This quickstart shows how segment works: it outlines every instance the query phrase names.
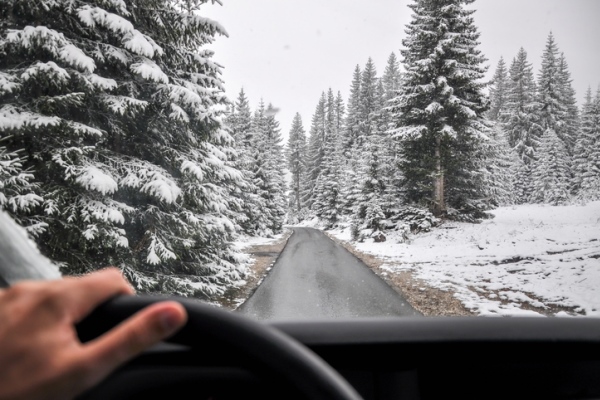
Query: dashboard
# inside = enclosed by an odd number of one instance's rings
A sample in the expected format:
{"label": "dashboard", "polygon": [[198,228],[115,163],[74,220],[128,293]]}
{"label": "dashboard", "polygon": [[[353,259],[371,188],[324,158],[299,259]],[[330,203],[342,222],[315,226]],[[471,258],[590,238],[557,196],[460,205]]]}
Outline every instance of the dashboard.
{"label": "dashboard", "polygon": [[[292,337],[313,351],[343,376],[365,400],[380,399],[600,399],[600,319],[574,318],[414,318],[287,322],[270,323],[269,326]],[[230,347],[225,346],[217,339],[200,336],[196,338],[202,345],[196,348],[165,343],[147,352],[117,372],[102,385],[81,397],[85,399],[118,398],[229,399],[301,399],[306,397],[291,388],[280,379],[277,372],[265,368],[251,358]]]}

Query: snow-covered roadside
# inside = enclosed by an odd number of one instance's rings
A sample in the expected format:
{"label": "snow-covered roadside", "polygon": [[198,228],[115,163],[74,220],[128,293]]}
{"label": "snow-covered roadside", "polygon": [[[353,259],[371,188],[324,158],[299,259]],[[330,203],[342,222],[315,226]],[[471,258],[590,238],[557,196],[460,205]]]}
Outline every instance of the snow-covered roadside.
{"label": "snow-covered roadside", "polygon": [[286,244],[288,239],[291,234],[291,230],[285,229],[281,233],[269,238],[263,237],[250,237],[244,236],[240,238],[234,243],[238,250],[246,256],[245,279],[239,281],[226,292],[225,295],[215,301],[214,304],[234,311],[250,297],[261,283],[271,269],[274,263]]}
{"label": "snow-covered roadside", "polygon": [[[386,262],[382,267],[389,274],[409,271],[418,279],[433,287],[454,292],[456,297],[469,309],[481,315],[577,315],[600,316],[600,201],[583,206],[553,206],[528,205],[500,208],[492,212],[496,218],[477,224],[447,222],[430,232],[413,236],[411,243],[401,243],[401,237],[388,234],[385,243],[375,243],[371,240],[353,244],[359,251],[377,256]],[[346,241],[350,240],[350,231],[347,227],[329,232],[338,239]]]}

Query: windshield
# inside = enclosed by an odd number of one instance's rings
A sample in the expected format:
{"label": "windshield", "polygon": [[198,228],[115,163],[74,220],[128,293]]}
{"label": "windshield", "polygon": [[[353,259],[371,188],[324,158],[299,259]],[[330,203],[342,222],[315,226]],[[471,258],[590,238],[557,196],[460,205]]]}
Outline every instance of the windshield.
{"label": "windshield", "polygon": [[[596,0],[502,0],[303,1],[253,0],[85,1],[11,0],[0,11],[0,193],[3,282],[62,275],[78,275],[111,265],[119,267],[138,292],[191,297],[259,319],[282,319],[425,316],[600,316],[600,227],[600,50],[598,46],[600,5]],[[31,274],[6,267],[28,246],[15,221],[52,263]]]}

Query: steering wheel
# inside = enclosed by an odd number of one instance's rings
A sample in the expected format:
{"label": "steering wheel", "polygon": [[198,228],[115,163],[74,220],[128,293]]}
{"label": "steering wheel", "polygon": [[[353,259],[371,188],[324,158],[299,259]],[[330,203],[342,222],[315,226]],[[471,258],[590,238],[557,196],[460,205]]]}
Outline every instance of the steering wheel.
{"label": "steering wheel", "polygon": [[[261,365],[270,375],[275,377],[286,386],[295,390],[307,399],[328,400],[362,400],[361,396],[354,389],[342,376],[312,351],[291,337],[273,328],[240,315],[198,302],[183,298],[152,296],[121,296],[111,300],[97,308],[94,312],[78,325],[77,329],[80,338],[83,342],[93,339],[141,309],[153,303],[167,299],[176,300],[184,306],[188,314],[188,323],[182,330],[168,340],[169,343],[186,346],[192,350],[199,350],[209,345],[205,342],[222,344],[251,360],[253,365]],[[102,385],[86,394],[83,398],[115,398],[113,393],[102,393]]]}

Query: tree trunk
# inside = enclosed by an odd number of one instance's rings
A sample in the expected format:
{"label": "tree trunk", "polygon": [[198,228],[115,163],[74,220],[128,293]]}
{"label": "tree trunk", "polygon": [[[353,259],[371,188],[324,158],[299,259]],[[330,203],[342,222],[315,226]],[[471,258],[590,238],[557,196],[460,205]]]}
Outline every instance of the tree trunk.
{"label": "tree trunk", "polygon": [[432,213],[436,216],[440,216],[445,213],[446,209],[445,205],[444,192],[444,173],[442,168],[441,155],[441,138],[437,136],[436,140],[435,155],[435,174],[434,181],[433,196]]}
{"label": "tree trunk", "polygon": [[297,175],[296,183],[296,187],[295,192],[296,190],[296,195],[297,211],[299,212],[301,211],[300,196],[300,174]]}

